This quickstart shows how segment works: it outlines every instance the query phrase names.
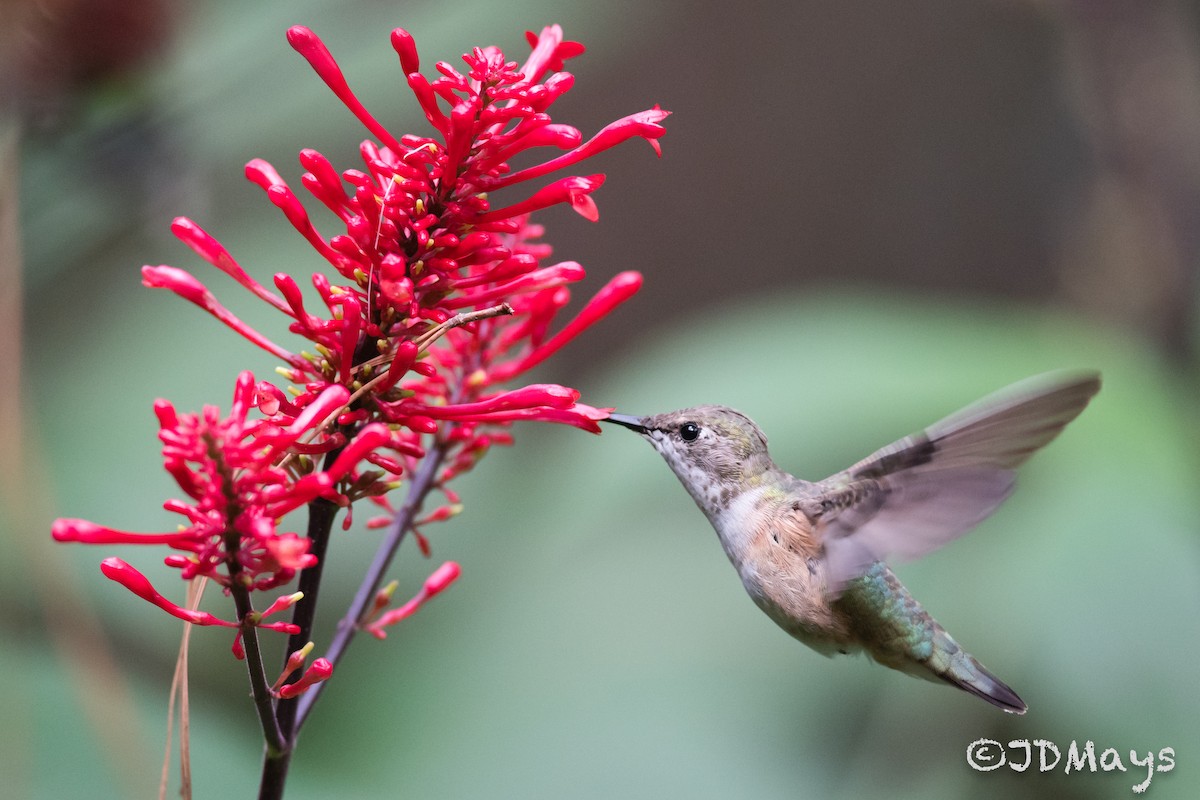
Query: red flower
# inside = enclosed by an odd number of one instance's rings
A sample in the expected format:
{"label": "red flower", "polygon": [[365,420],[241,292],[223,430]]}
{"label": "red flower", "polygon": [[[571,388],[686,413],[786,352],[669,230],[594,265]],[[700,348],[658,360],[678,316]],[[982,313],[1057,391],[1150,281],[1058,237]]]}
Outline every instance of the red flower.
{"label": "red flower", "polygon": [[461,569],[457,563],[451,561],[443,564],[427,578],[420,591],[402,606],[384,613],[376,620],[365,629],[380,640],[386,638],[386,627],[393,625],[410,616],[436,595],[442,592],[458,579]]}
{"label": "red flower", "polygon": [[318,658],[307,669],[299,681],[292,684],[285,684],[280,688],[278,693],[280,697],[286,699],[296,697],[308,690],[313,685],[328,679],[333,674],[333,666],[326,658]]}
{"label": "red flower", "polygon": [[[287,39],[375,138],[361,143],[362,168],[339,171],[317,151],[302,150],[300,186],[339,221],[340,233],[322,233],[291,186],[268,162],[252,159],[244,171],[333,271],[311,275],[315,301],[287,274],[275,274],[272,289],[254,280],[221,244],[192,220],[177,218],[171,230],[199,256],[287,317],[287,330],[310,341],[306,352],[293,352],[233,315],[202,282],[176,266],[145,266],[144,284],[170,290],[207,311],[244,338],[281,360],[286,387],[240,375],[230,413],[179,414],[164,400],[157,404],[165,466],[189,499],[165,504],[187,521],[176,533],[131,534],[68,518],[54,523],[55,539],[108,544],[165,544],[181,552],[165,559],[186,578],[198,576],[259,590],[278,586],[314,563],[307,538],[277,530],[282,515],[321,496],[347,508],[365,496],[392,510],[386,496],[435,447],[440,467],[432,487],[451,497],[447,481],[475,464],[492,445],[512,442],[505,428],[518,419],[557,422],[596,432],[606,410],[579,403],[577,391],[547,383],[506,390],[495,387],[535,367],[635,293],[642,278],[632,271],[617,275],[553,336],[548,332],[585,270],[575,262],[544,263],[551,253],[530,213],[564,202],[592,221],[599,215],[593,197],[604,175],[568,175],[531,189],[522,188],[629,139],[644,138],[658,153],[666,112],[656,107],[615,120],[586,141],[574,127],[552,122],[548,109],[575,83],[562,64],[584,51],[552,25],[529,37],[533,50],[522,66],[507,60],[497,48],[477,48],[463,57],[465,72],[439,61],[435,80],[424,78],[412,36],[399,28],[390,36],[407,82],[433,129],[430,136],[393,135],[360,104],[324,44],[307,28],[293,27]],[[510,159],[549,147],[561,152],[514,173]]]}
{"label": "red flower", "polygon": [[266,419],[248,420],[255,393],[254,377],[246,371],[238,379],[231,413],[222,420],[217,409],[209,406],[200,414],[178,415],[167,401],[156,402],[166,471],[171,473],[191,502],[171,500],[164,507],[185,517],[187,525],[171,533],[140,534],[116,530],[77,519],[56,519],[51,533],[56,540],[103,544],[165,544],[188,555],[167,556],[166,564],[180,569],[185,580],[204,575],[228,587],[235,578],[253,589],[264,590],[289,582],[297,571],[316,562],[307,552],[309,542],[293,533],[278,533],[277,519],[332,488],[339,476],[334,470],[295,477],[277,464],[292,444],[343,403],[349,394],[342,386],[330,386],[286,427]]}

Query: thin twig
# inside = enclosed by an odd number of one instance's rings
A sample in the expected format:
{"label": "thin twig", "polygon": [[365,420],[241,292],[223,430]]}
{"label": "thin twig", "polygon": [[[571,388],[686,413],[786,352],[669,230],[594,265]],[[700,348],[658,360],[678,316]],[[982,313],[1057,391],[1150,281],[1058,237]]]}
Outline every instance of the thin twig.
{"label": "thin twig", "polygon": [[448,331],[456,327],[485,319],[501,316],[512,315],[515,310],[507,303],[502,303],[495,306],[470,312],[459,312],[449,319],[416,338],[414,342],[422,349],[430,345]]}
{"label": "thin twig", "polygon": [[[291,653],[305,646],[311,637],[321,582],[326,561],[326,553],[334,522],[339,509],[336,504],[323,498],[317,498],[308,505],[309,518],[307,536],[310,542],[310,554],[316,557],[316,564],[301,571],[298,588],[304,596],[293,608],[292,622],[299,627],[299,632],[290,636],[284,657],[285,661]],[[275,800],[282,797],[298,728],[296,722],[297,698],[279,700],[275,707],[274,717],[286,747],[276,752],[268,748],[264,755],[260,786],[260,800]],[[336,459],[336,453],[327,454],[327,459]]]}
{"label": "thin twig", "polygon": [[253,610],[248,590],[238,579],[238,575],[234,574],[230,583],[230,592],[234,599],[241,631],[247,669],[251,685],[253,701],[261,724],[268,753],[283,751],[287,746],[276,719],[273,698],[269,683],[266,679],[257,628],[251,621]]}
{"label": "thin twig", "polygon": [[[345,616],[340,620],[325,656],[335,667],[358,629],[360,622],[371,606],[394,555],[420,509],[428,492],[433,488],[434,480],[445,454],[445,445],[436,442],[426,454],[411,481],[405,502],[393,519]],[[322,682],[315,685],[299,698],[295,728],[297,734],[327,683]]]}
{"label": "thin twig", "polygon": [[[514,309],[507,303],[502,303],[496,306],[469,312],[460,312],[412,340],[420,350],[425,348],[454,328],[484,319],[514,314]],[[353,404],[375,388],[388,375],[384,370],[352,393],[344,404],[332,412],[319,424],[313,427],[298,443],[306,443],[311,441],[324,430],[331,426],[338,417],[349,410]],[[356,369],[387,363],[395,354],[379,356],[359,364]],[[296,454],[289,453],[280,460],[278,466],[283,469]]]}
{"label": "thin twig", "polygon": [[[190,635],[193,627],[191,623],[184,623],[170,691],[164,756],[160,779],[158,800],[165,800],[169,779],[172,740],[174,729],[174,716],[178,697],[180,708],[180,775],[181,779],[180,796],[186,800],[191,798],[191,781],[189,739],[189,717],[187,685],[188,680],[187,667]],[[198,577],[188,583],[186,607],[193,612],[198,609],[208,578]]]}
{"label": "thin twig", "polygon": [[[318,498],[309,504],[309,519],[307,537],[311,543],[309,553],[316,557],[316,563],[301,572],[298,590],[305,595],[295,606],[292,620],[301,630],[289,637],[284,660],[292,653],[302,648],[311,640],[328,545],[334,522],[340,507],[325,498]],[[276,714],[283,735],[288,742],[295,742],[295,734],[298,729],[296,712],[299,697],[280,701]]]}
{"label": "thin twig", "polygon": [[[436,441],[426,453],[411,480],[405,502],[393,519],[346,614],[339,623],[325,657],[336,667],[371,605],[398,548],[420,510],[426,496],[436,483],[435,479],[446,452],[447,444]],[[260,789],[260,800],[282,797],[291,755],[300,730],[327,683],[322,681],[297,698],[278,702],[273,719],[285,744],[277,749],[272,747],[269,733]],[[309,536],[318,559],[317,564],[301,573],[301,589],[306,597],[297,605],[293,620],[301,626],[301,632],[289,639],[289,653],[305,644],[311,634],[312,617],[325,558],[324,551],[337,507],[319,498],[309,505]],[[419,350],[425,348],[452,329],[472,322],[514,313],[510,305],[503,303],[490,308],[459,313],[412,340]],[[311,440],[386,378],[386,370],[356,390],[341,407],[329,415],[311,431],[305,441]],[[323,503],[329,506],[326,514],[319,514],[317,508]],[[277,466],[284,467],[293,454],[288,454]],[[373,359],[359,364],[358,369],[377,360]],[[388,360],[378,356],[380,365]]]}
{"label": "thin twig", "polygon": [[[188,665],[191,625],[188,625],[182,638],[180,658],[182,667],[180,689],[180,795],[183,800],[191,800],[193,794],[190,752],[190,699]],[[208,579],[202,577],[189,582],[189,607],[193,610],[198,610]]]}

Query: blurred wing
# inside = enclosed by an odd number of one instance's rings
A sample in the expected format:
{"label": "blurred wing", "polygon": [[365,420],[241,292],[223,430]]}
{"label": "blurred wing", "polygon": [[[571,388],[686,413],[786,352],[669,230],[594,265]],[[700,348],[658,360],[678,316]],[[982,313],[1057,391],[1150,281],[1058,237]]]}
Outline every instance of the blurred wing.
{"label": "blurred wing", "polygon": [[828,585],[834,594],[877,561],[914,559],[964,534],[992,512],[1013,490],[1016,468],[1055,437],[1081,411],[1100,388],[1100,376],[1093,372],[1055,372],[1031,378],[1002,390],[917,433],[880,450],[846,470],[816,485],[820,492],[808,502],[826,551]]}

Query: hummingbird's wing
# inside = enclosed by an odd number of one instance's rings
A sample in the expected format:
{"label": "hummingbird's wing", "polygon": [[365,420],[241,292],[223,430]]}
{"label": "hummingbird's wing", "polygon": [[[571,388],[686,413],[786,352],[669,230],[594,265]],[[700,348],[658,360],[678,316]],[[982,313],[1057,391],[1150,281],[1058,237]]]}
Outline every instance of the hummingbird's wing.
{"label": "hummingbird's wing", "polygon": [[1013,490],[1016,468],[1055,437],[1081,411],[1100,388],[1100,374],[1093,372],[1055,372],[1031,378],[999,391],[927,428],[880,450],[846,470],[812,486],[815,491],[805,503],[805,510],[814,521],[826,553],[827,585],[832,593],[838,594],[846,582],[860,575],[876,561],[914,559],[965,533],[990,514]]}

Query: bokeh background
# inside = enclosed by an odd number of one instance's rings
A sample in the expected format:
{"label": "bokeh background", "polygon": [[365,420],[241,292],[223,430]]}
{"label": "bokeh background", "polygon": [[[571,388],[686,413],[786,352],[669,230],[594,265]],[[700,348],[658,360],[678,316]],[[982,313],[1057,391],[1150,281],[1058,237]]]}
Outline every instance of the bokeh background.
{"label": "bokeh background", "polygon": [[[1175,748],[1177,768],[1154,776],[1149,796],[1180,799],[1200,793],[1200,604],[1196,280],[1200,243],[1200,33],[1196,3],[1100,0],[861,2],[504,2],[5,0],[0,5],[0,321],[10,345],[2,350],[0,628],[0,794],[24,798],[149,797],[157,786],[179,625],[99,575],[104,550],[50,544],[49,521],[60,514],[153,531],[174,488],[160,467],[151,402],[161,395],[185,409],[227,402],[236,373],[274,364],[190,305],[139,286],[142,263],[203,267],[167,230],[173,215],[196,218],[257,276],[321,269],[316,257],[240,171],[247,159],[263,156],[295,183],[299,148],[316,147],[345,169],[365,134],[284,40],[286,26],[303,22],[321,34],[370,109],[395,131],[426,131],[386,37],[399,24],[416,35],[424,69],[487,42],[523,59],[523,31],[557,21],[590,51],[569,65],[579,80],[554,113],[587,133],[656,101],[673,111],[661,161],[637,142],[602,157],[599,225],[565,212],[543,216],[558,258],[580,260],[591,272],[581,296],[621,269],[642,269],[647,285],[636,299],[542,368],[535,378],[578,386],[589,402],[641,414],[712,401],[743,408],[767,430],[778,462],[816,479],[1014,379],[1059,366],[1102,369],[1106,387],[1085,414],[1022,472],[1021,491],[972,535],[898,572],[927,609],[1030,703],[1028,716],[1013,719],[968,696],[854,659],[825,660],[780,633],[746,598],[709,528],[657,456],[633,435],[527,425],[459,484],[467,512],[433,532],[436,560],[427,563],[406,543],[394,571],[406,596],[442,558],[462,562],[463,579],[382,643],[358,640],[305,731],[289,783],[289,797],[1121,797],[1146,776],[1127,754]],[[202,628],[192,637],[192,747],[197,797],[253,795],[260,749],[242,667],[228,655],[228,634]],[[1128,772],[973,772],[963,753],[979,737],[1116,747]],[[327,627],[346,605],[376,537],[357,527],[334,540],[323,602]],[[235,312],[273,331],[279,322],[230,283],[205,275]],[[159,554],[126,548],[119,554],[170,588]]]}

